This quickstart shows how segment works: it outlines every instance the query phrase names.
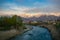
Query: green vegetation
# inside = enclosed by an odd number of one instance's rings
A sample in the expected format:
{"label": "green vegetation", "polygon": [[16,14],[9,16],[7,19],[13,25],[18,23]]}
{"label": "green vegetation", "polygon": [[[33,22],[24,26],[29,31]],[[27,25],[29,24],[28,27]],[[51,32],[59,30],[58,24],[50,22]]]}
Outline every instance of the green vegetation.
{"label": "green vegetation", "polygon": [[57,29],[60,29],[60,22],[57,22],[55,25]]}
{"label": "green vegetation", "polygon": [[57,31],[59,36],[60,36],[60,21],[58,22],[57,20],[57,23],[55,25]]}
{"label": "green vegetation", "polygon": [[0,19],[0,30],[8,30],[12,28],[14,28],[18,29],[18,28],[23,26],[22,19],[20,16],[15,15],[11,17],[9,17],[3,16],[5,17],[1,16]]}

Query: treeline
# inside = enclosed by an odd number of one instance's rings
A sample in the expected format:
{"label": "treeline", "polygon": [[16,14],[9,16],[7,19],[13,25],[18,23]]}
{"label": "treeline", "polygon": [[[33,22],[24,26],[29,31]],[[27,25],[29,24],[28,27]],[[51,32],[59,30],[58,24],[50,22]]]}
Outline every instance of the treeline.
{"label": "treeline", "polygon": [[1,28],[6,29],[10,29],[11,27],[16,28],[23,26],[22,19],[20,16],[15,15],[11,17],[3,16],[0,17],[0,30]]}

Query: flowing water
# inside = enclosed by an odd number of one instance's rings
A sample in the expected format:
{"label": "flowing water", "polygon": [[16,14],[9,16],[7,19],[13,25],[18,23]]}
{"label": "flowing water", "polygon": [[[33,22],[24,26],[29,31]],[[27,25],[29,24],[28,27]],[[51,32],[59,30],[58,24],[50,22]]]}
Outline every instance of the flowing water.
{"label": "flowing water", "polygon": [[11,39],[12,40],[52,40],[52,38],[50,32],[49,33],[48,29],[40,27],[32,26],[34,28],[31,30],[26,32],[21,35],[17,35],[17,36]]}

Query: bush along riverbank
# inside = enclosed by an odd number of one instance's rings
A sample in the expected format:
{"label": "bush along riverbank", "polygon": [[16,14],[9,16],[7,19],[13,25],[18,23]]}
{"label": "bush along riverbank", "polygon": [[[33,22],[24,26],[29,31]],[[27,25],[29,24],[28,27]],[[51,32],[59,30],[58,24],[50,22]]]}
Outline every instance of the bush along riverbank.
{"label": "bush along riverbank", "polygon": [[5,16],[1,16],[0,19],[0,29],[1,31],[10,30],[12,28],[19,29],[19,27],[23,27],[24,25],[22,22],[22,18],[19,16],[15,15],[11,17],[9,16],[10,17]]}

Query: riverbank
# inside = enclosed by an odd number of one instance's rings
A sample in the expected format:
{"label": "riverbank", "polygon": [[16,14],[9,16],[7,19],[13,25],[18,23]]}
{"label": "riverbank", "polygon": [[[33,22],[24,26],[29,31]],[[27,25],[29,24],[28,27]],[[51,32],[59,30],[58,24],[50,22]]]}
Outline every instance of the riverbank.
{"label": "riverbank", "polygon": [[5,40],[15,36],[23,33],[27,31],[33,29],[29,27],[26,27],[26,29],[21,29],[19,30],[13,29],[5,31],[0,31],[0,40]]}
{"label": "riverbank", "polygon": [[38,25],[36,26],[42,27],[48,29],[52,36],[53,40],[60,40],[60,35],[55,26],[53,25]]}
{"label": "riverbank", "polygon": [[15,29],[11,29],[11,30],[4,31],[0,31],[0,40],[5,40],[11,37],[21,33],[20,31],[19,33],[19,31]]}
{"label": "riverbank", "polygon": [[55,26],[53,25],[49,25],[45,26],[50,32],[52,35],[53,40],[60,40],[58,31],[57,30]]}

